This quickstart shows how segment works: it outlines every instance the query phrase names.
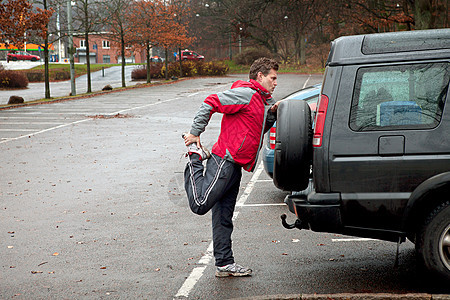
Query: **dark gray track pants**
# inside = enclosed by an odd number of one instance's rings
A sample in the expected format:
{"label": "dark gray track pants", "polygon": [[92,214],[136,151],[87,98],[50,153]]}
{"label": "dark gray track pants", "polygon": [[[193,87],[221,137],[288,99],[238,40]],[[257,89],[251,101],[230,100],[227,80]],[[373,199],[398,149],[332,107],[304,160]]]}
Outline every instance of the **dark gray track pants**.
{"label": "dark gray track pants", "polygon": [[239,190],[242,173],[242,168],[234,163],[221,158],[213,154],[206,164],[206,171],[197,154],[193,154],[189,158],[185,171],[185,188],[191,210],[196,214],[203,215],[212,209],[212,223],[213,241],[215,262],[216,266],[223,266],[229,264],[234,263],[231,236],[233,229],[232,219]]}

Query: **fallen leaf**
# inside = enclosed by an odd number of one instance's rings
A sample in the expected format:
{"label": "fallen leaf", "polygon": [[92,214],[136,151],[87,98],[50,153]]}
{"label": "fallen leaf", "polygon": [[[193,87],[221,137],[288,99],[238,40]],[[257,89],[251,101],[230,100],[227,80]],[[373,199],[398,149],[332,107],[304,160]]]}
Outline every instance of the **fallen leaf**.
{"label": "fallen leaf", "polygon": [[156,272],[160,271],[160,268],[156,268],[155,270]]}
{"label": "fallen leaf", "polygon": [[102,267],[99,269],[106,269],[108,267]]}
{"label": "fallen leaf", "polygon": [[44,273],[42,271],[31,271],[32,274],[37,274]]}
{"label": "fallen leaf", "polygon": [[60,253],[56,252],[51,255],[55,256],[58,256],[59,254]]}
{"label": "fallen leaf", "polygon": [[301,241],[298,239],[292,239],[293,244],[294,243],[297,243]]}
{"label": "fallen leaf", "polygon": [[289,255],[286,253],[282,253],[282,255]]}
{"label": "fallen leaf", "polygon": [[13,249],[15,247],[13,246],[7,246],[8,249]]}

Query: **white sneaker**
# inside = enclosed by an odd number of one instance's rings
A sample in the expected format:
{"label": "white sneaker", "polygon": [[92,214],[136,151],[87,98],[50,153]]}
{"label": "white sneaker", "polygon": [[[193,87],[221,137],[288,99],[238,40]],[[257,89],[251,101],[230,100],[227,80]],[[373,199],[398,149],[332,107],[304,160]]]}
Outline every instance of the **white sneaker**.
{"label": "white sneaker", "polygon": [[217,267],[216,270],[215,276],[218,277],[224,277],[233,276],[238,277],[247,276],[251,276],[252,272],[252,270],[248,268],[243,267],[235,263],[231,264],[229,264],[225,266],[221,267]]}
{"label": "white sneaker", "polygon": [[[210,152],[203,146],[202,145],[199,149],[196,143],[193,143],[187,146],[188,152],[187,150],[187,155],[198,154],[200,158],[201,161],[207,159],[209,159],[211,156]],[[186,133],[183,133],[183,135],[182,133],[183,140]]]}

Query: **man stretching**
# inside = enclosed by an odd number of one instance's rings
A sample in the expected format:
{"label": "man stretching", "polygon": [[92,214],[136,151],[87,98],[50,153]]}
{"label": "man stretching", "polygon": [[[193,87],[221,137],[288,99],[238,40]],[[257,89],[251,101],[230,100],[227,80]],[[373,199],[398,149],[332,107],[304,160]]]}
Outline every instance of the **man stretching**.
{"label": "man stretching", "polygon": [[[232,219],[238,194],[242,174],[241,169],[252,172],[255,168],[258,154],[262,144],[264,133],[271,128],[276,119],[276,112],[279,102],[275,103],[271,96],[277,84],[278,63],[272,59],[266,58],[259,58],[252,64],[249,74],[249,81],[237,80],[230,89],[224,92],[210,95],[205,99],[195,117],[189,133],[183,134],[185,144],[188,148],[188,162],[184,172],[185,182],[185,188],[191,210],[196,214],[203,215],[212,209],[212,225],[214,253],[217,277],[236,276],[250,276],[253,270],[241,266],[235,263],[232,250],[231,236],[233,229]],[[220,133],[218,140],[212,148],[212,154],[201,145],[200,134],[204,132],[212,114],[217,112],[223,114]],[[207,160],[205,169],[203,165],[203,160]]]}

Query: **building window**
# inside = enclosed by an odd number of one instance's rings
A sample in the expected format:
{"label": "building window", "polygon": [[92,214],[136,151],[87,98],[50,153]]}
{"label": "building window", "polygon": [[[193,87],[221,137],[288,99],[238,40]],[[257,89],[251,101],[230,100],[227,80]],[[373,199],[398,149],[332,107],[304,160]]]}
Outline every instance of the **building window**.
{"label": "building window", "polygon": [[110,55],[103,55],[103,63],[110,63]]}
{"label": "building window", "polygon": [[110,41],[103,40],[102,43],[102,48],[107,49],[111,48],[110,47]]}
{"label": "building window", "polygon": [[86,41],[84,40],[80,40],[80,48],[86,48]]}

